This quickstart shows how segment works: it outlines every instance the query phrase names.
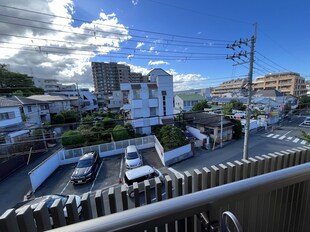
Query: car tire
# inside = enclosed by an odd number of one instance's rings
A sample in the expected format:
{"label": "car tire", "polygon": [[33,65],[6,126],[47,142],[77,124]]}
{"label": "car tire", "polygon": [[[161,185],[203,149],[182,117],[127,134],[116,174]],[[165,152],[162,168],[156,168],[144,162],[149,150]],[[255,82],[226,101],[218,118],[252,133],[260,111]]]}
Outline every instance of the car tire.
{"label": "car tire", "polygon": [[129,196],[130,198],[134,198],[134,191],[130,191],[132,192],[129,192]]}

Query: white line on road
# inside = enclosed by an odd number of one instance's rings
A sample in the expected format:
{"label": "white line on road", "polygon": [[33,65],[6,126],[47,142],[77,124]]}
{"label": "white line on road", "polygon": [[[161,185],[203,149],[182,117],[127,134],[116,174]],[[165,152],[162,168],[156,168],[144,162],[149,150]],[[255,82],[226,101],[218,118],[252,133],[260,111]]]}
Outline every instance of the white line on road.
{"label": "white line on road", "polygon": [[98,171],[97,172],[95,179],[93,181],[92,185],[90,189],[90,193],[94,187],[95,182],[101,169],[103,162],[102,160]]}
{"label": "white line on road", "polygon": [[271,134],[267,135],[267,137],[270,137],[274,135],[275,134]]}
{"label": "white line on road", "polygon": [[277,138],[281,135],[275,135],[271,138]]}
{"label": "white line on road", "polygon": [[60,193],[60,194],[64,194],[63,193],[69,184],[70,182],[70,180],[69,180],[66,185],[62,190]]}
{"label": "white line on road", "polygon": [[283,135],[285,136],[291,132],[292,131],[288,131],[288,132]]}
{"label": "white line on road", "polygon": [[296,138],[292,141],[295,143],[296,143],[301,139],[297,138]]}
{"label": "white line on road", "polygon": [[303,145],[305,145],[307,142],[308,141],[302,140],[301,143]]}
{"label": "white line on road", "polygon": [[288,137],[287,140],[290,140],[294,137]]}
{"label": "white line on road", "polygon": [[284,136],[279,137],[279,140],[283,140],[286,136],[282,135]]}
{"label": "white line on road", "polygon": [[184,179],[184,175],[182,174],[176,170],[170,167],[170,168],[167,169],[169,170],[175,174],[179,174],[182,178],[183,179]]}

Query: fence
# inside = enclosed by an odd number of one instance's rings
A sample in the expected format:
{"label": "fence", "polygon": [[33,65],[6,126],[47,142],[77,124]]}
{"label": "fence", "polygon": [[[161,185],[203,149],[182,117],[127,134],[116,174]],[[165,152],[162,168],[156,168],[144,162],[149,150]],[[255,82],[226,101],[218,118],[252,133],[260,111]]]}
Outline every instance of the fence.
{"label": "fence", "polygon": [[[219,216],[226,210],[232,211],[236,216],[246,231],[285,231],[291,231],[295,228],[300,228],[296,231],[309,231],[309,221],[305,218],[310,209],[310,190],[309,175],[310,165],[297,167],[292,171],[281,170],[306,163],[310,161],[310,146],[304,146],[298,148],[245,159],[212,166],[201,170],[195,169],[192,174],[187,171],[183,173],[183,178],[178,173],[175,177],[165,176],[164,184],[156,177],[155,182],[155,196],[152,200],[149,180],[144,182],[144,197],[139,196],[139,185],[134,183],[133,187],[135,192],[133,201],[128,199],[127,190],[124,185],[119,189],[112,187],[105,194],[100,189],[93,196],[88,193],[83,194],[81,203],[82,207],[82,219],[87,220],[141,206],[183,195],[194,194],[185,198],[177,198],[172,201],[180,203],[173,208],[177,207],[179,211],[173,211],[169,202],[161,204],[149,211],[147,207],[134,218],[140,222],[135,225],[145,222],[142,226],[133,231],[142,231],[150,226],[158,226],[158,231],[166,231],[163,222],[167,224],[168,231],[172,231],[176,228],[180,231],[185,231],[185,224],[188,231],[193,231],[206,225],[216,227],[219,220]],[[37,207],[32,215],[29,208],[17,214],[12,210],[7,210],[0,218],[0,231],[34,231],[34,225],[39,231],[50,229],[49,213],[43,203]],[[74,197],[66,203],[68,218],[64,219],[61,201],[54,202],[50,211],[56,228],[67,224],[72,224],[80,221],[77,212],[76,202]],[[96,225],[97,231],[107,231],[109,226],[115,222],[102,218],[98,218],[93,221],[72,227],[71,231],[96,231],[90,229],[89,224]],[[128,217],[123,217],[123,220],[116,221],[120,230],[122,222],[129,227],[133,225],[126,221]],[[155,213],[158,217],[146,218],[151,212]],[[270,176],[276,181],[272,182],[265,182]],[[201,195],[204,199],[203,203],[196,201]],[[208,212],[204,214],[196,216],[197,212]],[[70,231],[69,227],[58,231]],[[33,214],[37,223],[33,224]],[[202,193],[198,191],[211,189]],[[268,174],[260,177],[255,177],[263,174]],[[306,176],[308,182],[303,182]],[[161,212],[160,218],[156,213]],[[127,216],[133,213],[128,211]],[[299,178],[302,172],[303,178]],[[161,194],[164,188],[165,194]],[[148,220],[154,223],[148,224]],[[183,205],[187,203],[187,208]],[[289,172],[290,176],[285,175]],[[102,223],[98,224],[102,219]]]}
{"label": "fence", "polygon": [[74,163],[77,162],[80,157],[81,156],[87,152],[92,151],[96,151],[99,153],[100,157],[106,157],[123,153],[125,148],[130,145],[136,145],[138,149],[144,149],[154,147],[154,136],[144,136],[146,137],[137,138],[133,139],[125,140],[98,145],[91,146],[80,148],[64,150],[63,151],[59,156],[61,165],[66,164]]}

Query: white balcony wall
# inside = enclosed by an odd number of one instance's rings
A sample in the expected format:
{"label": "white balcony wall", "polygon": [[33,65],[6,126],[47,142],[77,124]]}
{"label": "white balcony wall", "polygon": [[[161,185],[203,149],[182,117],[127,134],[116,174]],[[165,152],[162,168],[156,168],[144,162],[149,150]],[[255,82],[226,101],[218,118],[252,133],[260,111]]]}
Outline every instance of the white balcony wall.
{"label": "white balcony wall", "polygon": [[158,107],[158,99],[149,99],[148,101],[149,107]]}
{"label": "white balcony wall", "polygon": [[142,100],[131,100],[132,109],[133,108],[143,108]]}

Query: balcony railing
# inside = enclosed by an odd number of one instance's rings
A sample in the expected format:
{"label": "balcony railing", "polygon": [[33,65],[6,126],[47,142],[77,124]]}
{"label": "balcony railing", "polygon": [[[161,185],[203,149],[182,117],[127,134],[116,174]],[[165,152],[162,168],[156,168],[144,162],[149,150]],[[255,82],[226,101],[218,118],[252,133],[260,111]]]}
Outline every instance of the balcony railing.
{"label": "balcony railing", "polygon": [[[75,198],[71,197],[66,204],[68,218],[64,219],[62,201],[55,201],[51,208],[49,213],[45,204],[39,204],[33,213],[29,207],[16,215],[15,210],[7,210],[0,218],[0,231],[41,231],[51,229],[50,221],[50,214],[56,227],[60,227],[54,231],[157,231],[185,231],[217,231],[227,226],[240,225],[244,231],[310,231],[310,221],[308,216],[310,209],[310,147],[306,146],[298,148],[269,154],[213,166],[201,170],[195,169],[192,175],[185,171],[182,178],[178,173],[175,177],[165,176],[165,197],[162,196],[163,184],[157,177],[155,181],[155,199],[152,200],[149,180],[144,182],[144,197],[139,194],[138,185],[134,184],[134,201],[128,199],[126,187],[122,185],[117,191],[111,187],[104,197],[103,191],[99,190],[91,197],[90,193],[83,194],[81,203],[82,207],[82,218],[87,221],[80,222],[76,205]],[[234,224],[221,219],[223,214],[234,219]],[[116,198],[116,191],[121,197]],[[144,203],[140,202],[142,196]]]}
{"label": "balcony railing", "polygon": [[[53,230],[58,232],[71,231],[153,231],[156,227],[160,231],[165,231],[165,223],[169,231],[186,231],[185,225],[187,225],[187,231],[194,231],[195,226],[206,231],[218,231],[222,212],[231,211],[245,231],[310,231],[310,225],[309,220],[310,198],[310,163],[300,165],[255,177],[182,196],[137,208],[71,225]],[[225,228],[221,228],[223,232]],[[228,226],[227,224],[221,225]]]}

